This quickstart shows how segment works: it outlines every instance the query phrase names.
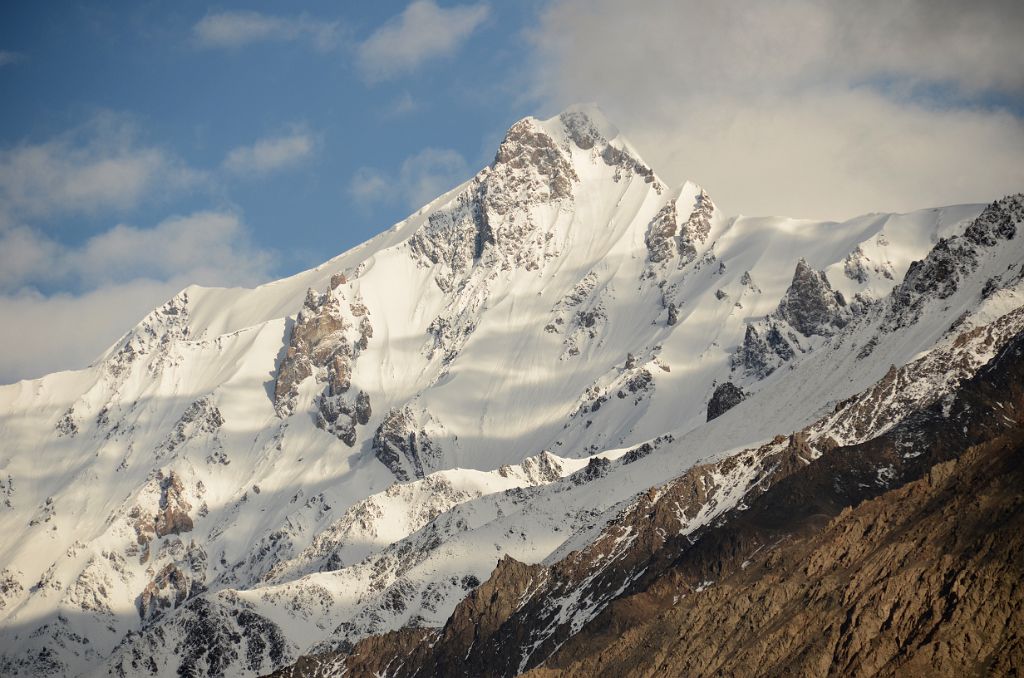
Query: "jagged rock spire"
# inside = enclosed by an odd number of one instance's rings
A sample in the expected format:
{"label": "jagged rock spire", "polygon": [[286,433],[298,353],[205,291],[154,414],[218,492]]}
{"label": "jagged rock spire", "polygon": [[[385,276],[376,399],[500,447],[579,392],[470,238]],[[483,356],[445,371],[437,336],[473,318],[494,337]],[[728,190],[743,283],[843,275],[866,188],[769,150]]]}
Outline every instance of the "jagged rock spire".
{"label": "jagged rock spire", "polygon": [[813,270],[804,258],[800,258],[796,266],[792,282],[779,305],[777,314],[799,332],[805,336],[821,335],[828,336],[837,328],[845,325],[843,310],[847,303],[841,294],[833,290],[824,272]]}

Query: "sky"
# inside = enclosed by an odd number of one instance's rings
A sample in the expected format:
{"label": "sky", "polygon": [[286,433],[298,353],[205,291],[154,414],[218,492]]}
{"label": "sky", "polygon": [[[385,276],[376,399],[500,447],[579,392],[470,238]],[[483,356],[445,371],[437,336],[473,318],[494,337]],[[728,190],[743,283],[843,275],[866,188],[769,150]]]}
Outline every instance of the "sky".
{"label": "sky", "polygon": [[779,214],[827,219],[993,199],[1024,188],[1024,4],[1016,1],[895,0],[854,3],[813,0],[697,1],[521,0],[514,2],[162,2],[3,3],[0,15],[0,384],[87,365],[153,308],[188,284],[252,286],[315,266],[382,231],[489,163],[506,128],[524,115],[551,116],[573,102],[596,102],[668,184],[694,179],[730,214]]}

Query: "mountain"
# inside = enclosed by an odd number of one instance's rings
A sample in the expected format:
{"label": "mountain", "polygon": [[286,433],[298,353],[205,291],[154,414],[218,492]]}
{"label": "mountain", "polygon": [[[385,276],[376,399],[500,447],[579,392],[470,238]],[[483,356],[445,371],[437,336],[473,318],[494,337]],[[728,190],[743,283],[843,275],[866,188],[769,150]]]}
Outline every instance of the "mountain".
{"label": "mountain", "polygon": [[[514,674],[531,669],[587,674],[606,655],[617,668],[645,665],[621,631],[672,645],[650,625],[654,615],[701,639],[728,619],[718,608],[779,576],[812,581],[803,560],[842,542],[834,530],[879,506],[911,506],[915,528],[949,538],[949,517],[912,508],[946,491],[979,521],[996,520],[970,504],[972,493],[990,492],[1011,526],[1021,510],[996,481],[1014,477],[1020,382],[1014,359],[1024,325],[1023,197],[901,214],[871,214],[842,223],[726,216],[700,185],[669,188],[594,107],[574,107],[549,120],[524,119],[509,128],[490,166],[387,231],[314,269],[253,289],[187,288],[153,312],[88,368],[0,387],[0,531],[0,672],[4,675],[252,675]],[[938,469],[962,469],[969,487],[920,486]],[[702,675],[723,667],[672,660],[663,667]],[[890,518],[875,538],[882,540],[903,529]],[[949,656],[982,663],[984,647]],[[765,620],[786,607],[750,605]],[[976,395],[985,389],[1007,389],[1006,400]],[[1005,465],[1006,474],[985,476],[989,462]],[[767,558],[782,568],[766,575]]]}

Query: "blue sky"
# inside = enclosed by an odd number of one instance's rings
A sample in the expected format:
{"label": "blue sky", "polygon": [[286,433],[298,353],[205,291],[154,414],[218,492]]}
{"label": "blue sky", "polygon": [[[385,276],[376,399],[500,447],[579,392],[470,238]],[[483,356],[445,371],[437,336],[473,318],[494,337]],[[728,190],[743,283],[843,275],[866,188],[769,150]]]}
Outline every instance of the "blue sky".
{"label": "blue sky", "polygon": [[868,211],[902,211],[936,205],[986,201],[1024,188],[1024,52],[1024,4],[1016,0],[913,0],[855,3],[783,0],[704,3],[697,0],[516,0],[417,0],[373,3],[167,2],[4,3],[0,17],[0,383],[86,365],[155,306],[186,285],[254,285],[316,265],[381,231],[489,163],[506,127],[524,115],[548,116],[574,101],[596,102],[668,183],[700,182],[725,212],[843,219]]}
{"label": "blue sky", "polygon": [[[439,181],[462,180],[489,160],[506,126],[533,109],[514,89],[515,73],[528,48],[522,32],[536,10],[530,2],[439,8],[440,21],[450,24],[452,12],[470,13],[463,30],[454,32],[444,44],[423,47],[403,64],[381,66],[360,59],[362,43],[406,9],[406,3],[310,3],[300,12],[279,15],[280,3],[225,4],[126,2],[94,6],[27,3],[8,8],[0,25],[0,47],[21,57],[0,71],[4,105],[0,110],[0,144],[7,147],[44,142],[77,129],[85,145],[99,132],[81,129],[101,119],[121,130],[131,128],[135,148],[157,147],[186,169],[204,174],[185,184],[155,189],[117,209],[69,210],[38,225],[63,242],[77,244],[119,222],[151,226],[170,214],[185,214],[202,209],[231,209],[243,215],[255,245],[275,252],[274,275],[286,274],[317,263],[361,241],[408,214],[413,197],[399,190],[391,199],[352,195],[351,182],[360,168],[372,168],[384,176],[397,176],[405,159],[428,148],[454,151],[439,161]],[[296,143],[290,156],[283,141],[281,156],[262,165],[240,150],[268,141],[289,139]],[[283,26],[244,29],[256,15],[279,18]],[[222,31],[242,31],[236,35],[201,30],[218,22]],[[236,163],[226,161],[234,150]]]}

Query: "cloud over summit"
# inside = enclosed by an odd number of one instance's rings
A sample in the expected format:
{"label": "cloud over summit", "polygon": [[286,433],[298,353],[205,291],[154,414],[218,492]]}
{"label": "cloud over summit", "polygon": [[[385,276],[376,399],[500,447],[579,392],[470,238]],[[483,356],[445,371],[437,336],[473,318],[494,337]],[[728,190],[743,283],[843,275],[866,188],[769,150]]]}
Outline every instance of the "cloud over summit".
{"label": "cloud over summit", "polygon": [[549,4],[531,37],[536,48],[530,78],[535,96],[553,110],[577,100],[597,100],[663,176],[673,184],[689,177],[705,185],[728,212],[838,218],[870,211],[898,211],[933,205],[985,201],[1024,187],[1024,127],[1018,113],[992,106],[993,96],[1024,98],[1024,53],[1017,46],[1024,23],[1024,5],[1013,2],[960,3],[953,0],[851,3],[790,0],[711,3],[659,0],[627,5],[609,0],[556,0]]}

